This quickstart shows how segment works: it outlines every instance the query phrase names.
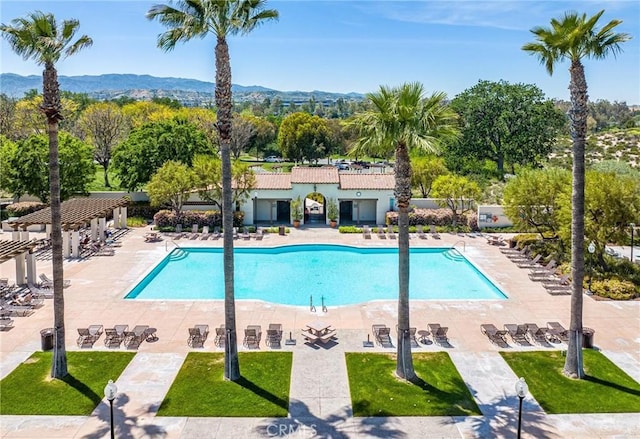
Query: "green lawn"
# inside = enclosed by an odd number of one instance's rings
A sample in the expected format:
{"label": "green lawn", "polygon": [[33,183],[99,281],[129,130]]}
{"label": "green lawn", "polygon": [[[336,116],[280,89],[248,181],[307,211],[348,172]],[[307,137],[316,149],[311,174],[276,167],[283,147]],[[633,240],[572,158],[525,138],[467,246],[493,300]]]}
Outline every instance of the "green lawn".
{"label": "green lawn", "polygon": [[104,184],[104,170],[102,166],[95,164],[95,171],[93,180],[89,184],[87,190],[90,191],[113,191],[120,190],[119,188],[120,182],[114,171],[108,170],[108,177],[111,187],[107,188]]}
{"label": "green lawn", "polygon": [[49,377],[52,363],[52,352],[36,352],[0,382],[1,401],[0,415],[89,415],[104,397],[104,388],[109,378],[116,380],[136,353],[127,352],[74,352],[67,352],[68,369],[69,373],[63,380],[54,380]]}
{"label": "green lawn", "polygon": [[464,416],[481,414],[466,385],[446,352],[413,354],[414,367],[419,379],[413,384],[397,378],[395,374],[396,365],[395,354],[352,353],[346,353],[346,358],[353,411],[354,416]]}
{"label": "green lawn", "polygon": [[576,380],[565,377],[562,372],[565,359],[560,351],[544,352],[501,352],[502,356],[517,375],[525,378],[531,394],[548,414],[640,412],[640,385],[598,351],[586,349],[583,352],[585,375],[584,380]]}
{"label": "green lawn", "polygon": [[235,382],[225,381],[223,377],[224,373],[224,353],[206,353],[190,352],[187,357],[158,411],[158,416],[227,417],[286,417],[288,413],[292,357],[292,352],[269,352],[255,353],[239,352],[239,358],[242,378]]}

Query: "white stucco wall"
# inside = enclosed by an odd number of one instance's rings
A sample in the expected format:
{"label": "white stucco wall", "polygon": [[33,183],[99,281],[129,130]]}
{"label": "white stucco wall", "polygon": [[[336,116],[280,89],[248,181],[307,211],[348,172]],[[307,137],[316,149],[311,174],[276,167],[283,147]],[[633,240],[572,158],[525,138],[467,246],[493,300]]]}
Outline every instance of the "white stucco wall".
{"label": "white stucco wall", "polygon": [[503,207],[499,205],[479,205],[477,213],[478,217],[478,225],[480,229],[490,227],[508,227],[513,225],[510,219],[505,215]]}

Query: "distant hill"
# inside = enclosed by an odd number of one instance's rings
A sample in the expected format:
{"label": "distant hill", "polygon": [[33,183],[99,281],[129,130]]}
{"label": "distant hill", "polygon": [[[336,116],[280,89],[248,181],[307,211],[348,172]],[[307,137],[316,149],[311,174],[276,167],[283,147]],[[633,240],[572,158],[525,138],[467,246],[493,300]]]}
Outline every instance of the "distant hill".
{"label": "distant hill", "polygon": [[[147,100],[153,97],[168,97],[179,101],[186,105],[201,105],[213,102],[215,83],[183,78],[163,78],[146,75],[122,74],[105,74],[93,76],[59,76],[58,80],[62,90],[78,93],[85,93],[91,97],[100,100],[115,99],[119,97],[126,96],[141,100]],[[243,86],[235,84],[231,86],[235,101],[251,101],[260,102],[267,98],[273,99],[278,98],[285,103],[294,102],[299,103],[306,102],[312,97],[318,102],[333,102],[341,98],[345,100],[364,100],[363,94],[353,93],[344,94],[320,91],[307,92],[297,91],[280,91],[259,86]],[[9,73],[0,73],[0,92],[15,98],[20,98],[31,89],[36,89],[41,93],[42,85],[42,77],[35,75],[25,76]]]}

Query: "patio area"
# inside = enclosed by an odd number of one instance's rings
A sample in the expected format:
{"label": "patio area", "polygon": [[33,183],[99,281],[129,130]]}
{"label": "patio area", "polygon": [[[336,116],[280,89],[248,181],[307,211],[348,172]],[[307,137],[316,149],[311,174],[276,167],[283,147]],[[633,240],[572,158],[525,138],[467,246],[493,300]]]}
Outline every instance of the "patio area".
{"label": "patio area", "polygon": [[[475,417],[403,417],[353,418],[352,413],[344,352],[396,352],[382,347],[364,347],[363,342],[373,338],[370,325],[380,323],[395,328],[397,321],[396,301],[375,301],[347,306],[311,309],[250,300],[236,301],[237,330],[241,341],[241,330],[249,325],[282,324],[283,336],[282,350],[294,352],[288,418],[274,419],[248,418],[187,418],[155,417],[158,407],[191,347],[187,346],[188,329],[199,323],[214,328],[224,322],[223,301],[159,301],[123,300],[123,296],[175,246],[222,246],[222,240],[183,239],[175,241],[168,237],[152,242],[144,241],[149,228],[140,228],[123,235],[114,256],[65,261],[65,278],[73,281],[65,291],[66,344],[68,350],[76,350],[77,329],[97,324],[109,328],[119,324],[148,326],[156,329],[157,342],[140,344],[136,356],[121,376],[117,378],[118,396],[114,404],[117,436],[181,438],[275,437],[284,431],[292,437],[439,437],[454,438],[515,436],[518,399],[513,388],[517,378],[498,353],[502,349],[492,344],[480,330],[480,324],[492,323],[501,328],[510,323],[558,321],[569,327],[570,296],[550,296],[540,283],[529,280],[526,269],[519,268],[483,238],[441,233],[441,239],[420,239],[412,234],[411,246],[456,247],[510,298],[506,300],[476,301],[411,301],[411,325],[421,331],[436,322],[448,327],[450,347],[420,344],[416,352],[447,351],[484,415]],[[635,380],[640,382],[639,302],[598,301],[584,296],[584,325],[595,330],[595,346]],[[619,414],[575,415],[546,415],[530,395],[525,400],[522,437],[633,437],[640,427],[640,415]],[[0,416],[0,438],[51,437],[69,438],[108,437],[109,409],[104,400],[90,417]],[[0,377],[4,377],[40,347],[40,330],[53,326],[53,308],[51,300],[29,317],[16,317],[14,329],[0,332]],[[362,246],[397,246],[397,240],[364,237],[360,234],[340,234],[337,230],[323,227],[292,229],[290,235],[267,234],[261,241],[236,239],[235,246],[275,246],[299,243],[323,243]],[[315,348],[306,344],[300,330],[320,319],[336,330],[336,340],[325,348],[322,342]],[[15,278],[15,265],[0,263],[0,277]],[[222,352],[210,337],[199,350]],[[512,346],[509,350],[564,349],[561,343],[548,348]],[[51,275],[50,261],[38,261],[38,271]],[[102,338],[91,349],[107,351]],[[297,340],[294,346],[283,342],[291,337]],[[260,351],[271,350],[261,342]],[[395,346],[395,329],[390,333]],[[239,345],[241,352],[250,349]]]}

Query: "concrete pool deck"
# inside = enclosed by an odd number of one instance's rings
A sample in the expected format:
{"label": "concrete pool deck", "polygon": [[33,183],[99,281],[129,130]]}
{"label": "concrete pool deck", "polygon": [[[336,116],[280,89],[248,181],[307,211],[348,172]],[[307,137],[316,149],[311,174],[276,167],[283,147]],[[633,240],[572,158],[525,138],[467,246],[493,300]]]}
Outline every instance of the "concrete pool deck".
{"label": "concrete pool deck", "polygon": [[[133,361],[116,381],[119,395],[114,404],[117,437],[207,438],[266,437],[370,437],[425,438],[515,437],[518,404],[513,387],[517,378],[498,354],[499,350],[479,330],[481,323],[514,323],[558,321],[568,328],[570,296],[550,296],[542,286],[529,280],[527,270],[519,268],[484,239],[444,234],[440,240],[411,238],[411,246],[449,246],[462,240],[456,247],[508,295],[509,300],[469,301],[416,301],[411,303],[411,324],[421,330],[434,321],[449,327],[450,349],[431,344],[415,349],[419,352],[447,350],[484,415],[472,417],[409,417],[353,418],[351,409],[344,352],[363,351],[396,352],[392,349],[362,347],[375,322],[395,328],[398,310],[395,301],[378,301],[339,307],[328,306],[328,312],[311,312],[308,307],[295,307],[245,300],[236,302],[237,327],[240,331],[249,324],[260,324],[264,330],[271,323],[282,323],[286,339],[291,331],[298,344],[282,348],[294,352],[288,419],[241,418],[168,418],[155,416],[158,407],[186,356],[188,328],[198,324],[208,324],[211,330],[223,322],[223,301],[124,301],[123,296],[174,246],[222,246],[222,240],[165,240],[153,243],[144,242],[145,229],[130,229],[122,238],[114,256],[99,256],[65,263],[65,277],[73,282],[65,292],[66,349],[76,350],[77,328],[90,325],[143,324],[157,328],[158,342],[141,344]],[[640,313],[640,302],[597,301],[584,296],[584,325],[595,330],[594,345],[635,380],[640,381]],[[522,437],[639,437],[640,414],[606,414],[546,415],[530,394],[525,400]],[[109,436],[108,404],[101,403],[91,416],[0,416],[0,438],[100,438]],[[2,379],[41,346],[39,330],[53,326],[53,306],[49,300],[30,317],[14,317],[15,328],[0,332],[0,375]],[[368,246],[397,246],[397,240],[367,239],[360,234],[344,235],[326,227],[292,230],[290,236],[268,235],[261,241],[236,239],[235,246],[272,246],[299,243],[326,243]],[[338,330],[337,343],[315,349],[304,343],[299,330],[320,317]],[[14,278],[15,265],[9,262],[0,265],[0,277]],[[509,350],[562,349],[564,345],[521,347],[513,347]],[[51,275],[50,261],[37,260],[37,271]],[[220,352],[210,336],[201,352]],[[106,351],[102,337],[92,348]],[[261,343],[261,351],[270,350]],[[309,295],[302,285],[302,294]]]}

